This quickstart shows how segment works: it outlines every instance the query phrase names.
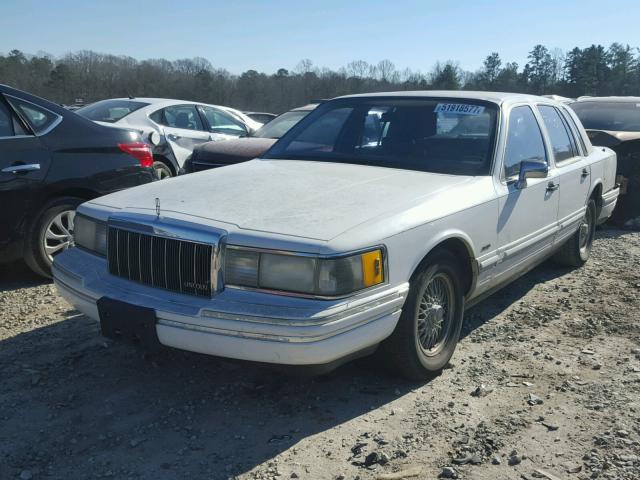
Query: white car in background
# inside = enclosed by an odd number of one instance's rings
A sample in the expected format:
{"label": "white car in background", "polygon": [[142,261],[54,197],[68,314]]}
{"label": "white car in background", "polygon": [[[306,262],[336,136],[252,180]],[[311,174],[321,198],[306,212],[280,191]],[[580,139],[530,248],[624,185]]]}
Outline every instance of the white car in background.
{"label": "white car in background", "polygon": [[247,135],[260,128],[262,124],[252,119],[240,111],[227,107],[188,101],[153,98],[118,98],[99,101],[76,110],[77,114],[104,125],[135,130],[141,134],[144,140],[152,146],[154,157],[154,165],[159,179],[175,176],[192,152],[194,147],[205,142],[229,139]]}

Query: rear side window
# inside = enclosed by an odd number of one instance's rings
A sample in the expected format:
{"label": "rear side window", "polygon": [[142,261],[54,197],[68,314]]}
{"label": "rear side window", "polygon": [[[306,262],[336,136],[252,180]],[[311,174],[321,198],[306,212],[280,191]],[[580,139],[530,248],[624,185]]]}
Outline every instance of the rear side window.
{"label": "rear side window", "polygon": [[[59,115],[46,109],[20,99],[13,97],[7,97],[8,100],[30,126],[35,133],[39,135],[47,133],[52,126],[62,118]],[[24,132],[18,132],[15,134],[24,134]],[[17,126],[16,121],[13,126]]]}
{"label": "rear side window", "polygon": [[103,100],[80,108],[74,112],[90,120],[111,123],[115,123],[133,112],[150,104],[144,102],[129,100]]}
{"label": "rear side window", "polygon": [[570,133],[567,128],[558,111],[553,106],[541,105],[538,108],[549,135],[556,162],[561,162],[576,156],[574,149],[574,142]]}
{"label": "rear side window", "polygon": [[540,129],[537,121],[530,107],[526,106],[520,106],[512,109],[510,114],[505,152],[504,167],[504,175],[506,179],[519,175],[520,165],[523,161],[534,161],[547,162],[546,153]]}
{"label": "rear side window", "polygon": [[150,117],[155,122],[169,127],[192,130],[204,130],[202,122],[195,105],[177,105],[173,106],[170,106],[153,113]]}
{"label": "rear side window", "polygon": [[571,127],[573,129],[575,138],[578,140],[582,150],[582,155],[587,155],[587,150],[586,145],[582,136],[580,129],[575,121],[573,117],[569,112],[562,108],[561,112],[565,120]]}

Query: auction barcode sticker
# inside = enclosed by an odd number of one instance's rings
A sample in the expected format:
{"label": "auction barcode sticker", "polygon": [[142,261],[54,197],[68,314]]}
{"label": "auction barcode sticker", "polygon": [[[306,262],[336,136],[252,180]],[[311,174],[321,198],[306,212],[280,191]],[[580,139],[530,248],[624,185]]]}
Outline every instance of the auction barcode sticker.
{"label": "auction barcode sticker", "polygon": [[486,107],[477,105],[463,104],[458,104],[440,103],[435,107],[434,112],[439,113],[451,113],[463,115],[479,115],[483,113]]}

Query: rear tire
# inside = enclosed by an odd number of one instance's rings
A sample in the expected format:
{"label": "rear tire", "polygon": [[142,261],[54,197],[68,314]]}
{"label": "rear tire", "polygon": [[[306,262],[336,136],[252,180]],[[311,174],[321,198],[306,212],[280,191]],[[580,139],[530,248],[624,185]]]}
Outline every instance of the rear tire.
{"label": "rear tire", "polygon": [[36,217],[29,229],[26,238],[24,259],[27,265],[37,274],[43,277],[51,278],[51,266],[54,256],[73,245],[73,222],[77,206],[85,200],[75,197],[61,197],[48,201]]}
{"label": "rear tire", "polygon": [[166,163],[160,160],[155,160],[153,164],[153,168],[157,179],[161,180],[172,177],[174,176],[173,171]]}
{"label": "rear tire", "polygon": [[595,233],[596,221],[596,204],[594,200],[590,199],[587,204],[587,208],[579,228],[555,254],[554,259],[558,264],[575,267],[580,267],[585,264],[589,258]]}
{"label": "rear tire", "polygon": [[381,352],[399,374],[414,380],[426,380],[438,373],[447,365],[455,350],[463,323],[464,303],[461,268],[455,256],[445,250],[433,252],[411,281],[408,295],[403,308],[401,316],[393,333],[381,346]]}

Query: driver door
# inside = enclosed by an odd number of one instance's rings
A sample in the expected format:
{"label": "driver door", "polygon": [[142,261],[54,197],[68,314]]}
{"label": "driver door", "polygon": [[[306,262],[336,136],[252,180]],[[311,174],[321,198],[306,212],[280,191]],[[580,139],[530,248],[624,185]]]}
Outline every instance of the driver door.
{"label": "driver door", "polygon": [[501,283],[527,269],[551,250],[558,229],[559,189],[558,175],[555,170],[550,168],[546,178],[529,178],[524,185],[518,185],[517,181],[521,162],[526,161],[544,162],[550,166],[545,144],[537,118],[530,106],[523,105],[512,108],[509,117],[506,144],[501,175],[502,180],[499,186],[499,214],[497,227],[499,260],[495,270],[494,279],[496,283]]}
{"label": "driver door", "polygon": [[181,167],[197,145],[211,140],[211,136],[206,130],[195,104],[186,104],[184,105],[175,105],[167,107],[162,110],[161,121],[166,139],[172,150],[178,163]]}

